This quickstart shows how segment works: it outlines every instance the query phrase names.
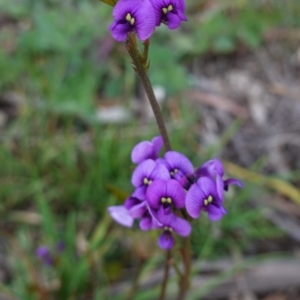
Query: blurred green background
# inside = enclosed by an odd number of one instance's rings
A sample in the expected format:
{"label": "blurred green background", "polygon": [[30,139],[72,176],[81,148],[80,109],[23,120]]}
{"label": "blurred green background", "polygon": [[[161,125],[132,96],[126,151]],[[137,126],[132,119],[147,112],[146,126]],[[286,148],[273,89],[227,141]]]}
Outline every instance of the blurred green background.
{"label": "blurred green background", "polygon": [[[150,278],[163,264],[164,255],[156,245],[157,232],[147,234],[122,228],[111,221],[105,209],[110,205],[121,204],[132,191],[130,179],[134,166],[130,160],[131,149],[138,142],[159,135],[152,117],[144,118],[135,108],[144,103],[134,99],[143,96],[139,91],[139,86],[124,45],[113,41],[107,28],[112,21],[111,14],[112,8],[97,0],[0,0],[0,225],[0,261],[2,272],[0,291],[8,299],[37,300],[50,299],[127,299],[133,299],[129,286],[139,271],[141,278]],[[228,195],[225,205],[229,213],[222,221],[211,225],[205,215],[193,224],[192,245],[194,259],[198,261],[232,257],[237,253],[245,260],[249,258],[266,259],[277,253],[289,256],[293,249],[285,246],[290,243],[290,236],[279,226],[275,226],[264,214],[271,209],[269,205],[258,206],[253,204],[252,199],[283,197],[285,201],[299,206],[299,192],[296,187],[300,180],[299,170],[293,168],[274,174],[272,168],[268,169],[268,158],[261,154],[252,158],[250,166],[231,156],[230,141],[246,124],[237,114],[232,118],[228,127],[221,130],[210,145],[201,144],[205,110],[191,105],[186,92],[198,85],[195,65],[208,61],[212,64],[220,58],[230,63],[233,57],[243,57],[259,51],[268,41],[266,34],[276,28],[291,33],[300,29],[300,4],[296,1],[251,1],[243,0],[225,1],[193,0],[187,2],[187,15],[189,19],[178,31],[172,32],[163,27],[157,29],[151,41],[150,56],[150,77],[154,85],[162,88],[167,97],[162,106],[169,130],[173,148],[187,155],[196,166],[214,156],[233,161],[234,165],[228,164],[228,176],[241,177],[246,186],[240,190],[234,189]],[[46,244],[56,257],[53,266],[45,266],[35,255],[36,247]],[[138,289],[135,299],[157,299],[158,285],[149,290]],[[116,122],[101,118],[101,113],[116,107],[126,116],[118,118]],[[279,40],[288,53],[294,44],[289,40]],[[55,249],[57,244],[62,241],[66,247],[59,254]],[[202,286],[204,295],[212,288]],[[234,275],[226,272],[225,279]],[[194,277],[200,271],[195,268]]]}

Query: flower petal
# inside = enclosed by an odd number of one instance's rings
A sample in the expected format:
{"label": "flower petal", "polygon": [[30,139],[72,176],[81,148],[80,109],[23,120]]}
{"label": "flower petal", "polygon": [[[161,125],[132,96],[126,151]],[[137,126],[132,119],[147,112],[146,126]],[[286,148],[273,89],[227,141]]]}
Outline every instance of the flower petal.
{"label": "flower petal", "polygon": [[195,174],[197,177],[204,176],[208,176],[214,178],[217,174],[221,176],[221,178],[224,174],[224,170],[222,162],[218,159],[213,159],[206,162],[202,165],[196,170]]}
{"label": "flower petal", "polygon": [[178,217],[175,215],[174,215],[171,222],[169,226],[179,235],[185,237],[189,235],[190,235],[191,231],[191,227],[190,223],[186,220],[182,218]]}
{"label": "flower petal", "polygon": [[224,182],[221,176],[219,175],[217,175],[216,179],[216,183],[217,193],[219,197],[222,203],[224,200]]}
{"label": "flower petal", "polygon": [[166,182],[166,193],[165,197],[170,197],[172,200],[172,204],[177,208],[183,208],[185,204],[185,199],[186,195],[184,190],[180,183],[175,180],[171,179]]}
{"label": "flower petal", "polygon": [[141,230],[147,231],[148,230],[152,229],[152,219],[150,215],[146,215],[148,216],[142,218],[140,221],[139,225]]}
{"label": "flower petal", "polygon": [[138,187],[143,185],[144,184],[143,182],[144,178],[148,178],[149,179],[152,173],[152,172],[156,166],[156,162],[151,159],[147,159],[138,165],[135,169],[132,175],[131,181],[133,185],[133,186]]}
{"label": "flower petal", "polygon": [[154,180],[152,183],[148,188],[146,192],[146,198],[148,203],[150,207],[154,209],[158,209],[161,205],[161,199],[162,197],[166,197],[167,189],[167,181],[161,180],[157,179],[159,180]]}
{"label": "flower petal", "polygon": [[204,201],[206,198],[206,196],[200,188],[198,184],[193,184],[188,191],[186,197],[186,201],[185,206],[186,204],[186,209],[189,215],[193,218],[197,218],[199,217],[201,208],[203,207]]}
{"label": "flower petal", "polygon": [[120,42],[122,42],[126,41],[128,32],[130,31],[131,27],[129,24],[130,23],[120,23],[116,21],[109,26],[109,30],[110,30],[112,35],[114,39]]}
{"label": "flower petal", "polygon": [[219,199],[217,191],[217,186],[215,182],[209,177],[200,177],[197,182],[197,184],[203,192],[205,195],[207,197],[211,195],[214,199],[218,201]]}
{"label": "flower petal", "polygon": [[112,218],[121,225],[127,227],[132,227],[134,220],[132,216],[130,216],[129,211],[123,206],[112,206],[108,208],[108,211]]}
{"label": "flower petal", "polygon": [[138,11],[135,15],[136,21],[136,29],[138,38],[143,41],[144,40],[148,39],[152,34],[155,28],[156,18],[153,6],[149,0],[139,0],[139,3],[136,3],[136,0],[131,0],[129,1],[134,1],[135,5],[138,7]]}
{"label": "flower petal", "polygon": [[132,195],[132,197],[134,197],[140,200],[141,201],[145,201],[146,199],[146,191],[148,187],[147,185],[143,185],[141,186],[136,188]]}
{"label": "flower petal", "polygon": [[173,171],[175,169],[181,170],[183,174],[186,175],[193,173],[194,169],[192,164],[188,158],[182,154],[178,152],[174,151],[167,151],[164,157],[169,166],[169,171]]}
{"label": "flower petal", "polygon": [[157,163],[157,164],[153,171],[152,170],[151,179],[154,180],[159,179],[166,180],[170,179],[170,175],[168,170],[166,166],[162,164]]}
{"label": "flower petal", "polygon": [[222,206],[219,207],[214,205],[208,205],[207,208],[208,215],[210,220],[212,221],[216,221],[220,220],[223,216],[224,215],[224,211]]}
{"label": "flower petal", "polygon": [[172,13],[168,13],[166,16],[167,21],[167,25],[169,29],[173,30],[178,28],[180,26],[181,22],[181,20],[177,14]]}
{"label": "flower petal", "polygon": [[152,159],[153,153],[153,145],[151,142],[147,141],[143,141],[139,143],[133,148],[133,149],[131,153],[131,158],[132,162],[138,164],[147,159]]}
{"label": "flower petal", "polygon": [[153,151],[154,159],[157,159],[160,151],[163,145],[163,140],[161,136],[156,136],[158,137],[154,137],[152,140],[153,147]]}
{"label": "flower petal", "polygon": [[132,207],[141,203],[141,200],[140,200],[136,197],[131,196],[127,198],[124,203],[124,207],[128,210],[130,210]]}
{"label": "flower petal", "polygon": [[173,247],[174,243],[174,239],[171,233],[167,231],[164,231],[160,236],[158,240],[158,244],[161,249],[166,249],[164,250],[171,249]]}
{"label": "flower petal", "polygon": [[241,188],[243,187],[243,183],[239,180],[234,178],[231,178],[224,180],[224,189],[227,190],[230,184],[231,185],[235,185]]}
{"label": "flower petal", "polygon": [[141,203],[132,207],[129,211],[130,216],[132,216],[134,218],[141,218],[147,210],[147,206],[146,202],[141,202]]}

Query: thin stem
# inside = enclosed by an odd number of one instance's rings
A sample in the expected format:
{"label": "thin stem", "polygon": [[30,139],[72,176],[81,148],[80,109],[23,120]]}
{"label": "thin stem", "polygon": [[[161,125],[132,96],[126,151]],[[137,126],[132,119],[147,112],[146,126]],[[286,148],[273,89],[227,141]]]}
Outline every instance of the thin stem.
{"label": "thin stem", "polygon": [[191,256],[190,241],[190,237],[186,237],[185,239],[184,237],[184,245],[182,251],[182,256],[184,267],[184,271],[179,281],[179,292],[177,298],[177,300],[183,300],[185,296],[186,292],[189,288],[190,283],[189,281],[191,269]]}
{"label": "thin stem", "polygon": [[[130,56],[131,56],[134,68],[140,78],[142,83],[151,105],[153,112],[155,116],[158,127],[163,140],[166,151],[171,151],[171,145],[169,139],[164,121],[161,113],[159,105],[156,98],[149,78],[147,74],[147,68],[146,64],[143,64],[143,58],[140,53],[137,46],[135,35],[134,33],[130,33],[127,40],[126,44],[126,48]],[[148,45],[146,44],[145,47],[146,47],[145,51],[147,54],[148,50]]]}
{"label": "thin stem", "polygon": [[159,300],[163,300],[165,297],[166,289],[169,276],[169,272],[171,256],[172,256],[171,251],[172,250],[167,250],[166,254],[164,270],[164,275],[163,280],[161,285],[161,289],[160,293]]}

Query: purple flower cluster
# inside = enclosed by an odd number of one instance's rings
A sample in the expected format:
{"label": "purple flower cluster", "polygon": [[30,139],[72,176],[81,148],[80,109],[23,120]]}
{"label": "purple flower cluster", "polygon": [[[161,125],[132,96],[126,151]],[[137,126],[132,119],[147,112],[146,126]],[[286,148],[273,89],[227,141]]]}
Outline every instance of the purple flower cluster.
{"label": "purple flower cluster", "polygon": [[132,149],[131,158],[134,163],[138,164],[132,175],[131,182],[135,189],[131,196],[125,200],[124,205],[118,206],[110,206],[108,210],[113,219],[124,226],[130,227],[134,224],[134,219],[139,219],[139,225],[142,230],[160,229],[162,232],[158,240],[159,246],[163,249],[169,249],[173,247],[174,243],[174,232],[183,237],[189,236],[191,230],[191,224],[185,219],[180,217],[184,209],[191,218],[198,218],[201,211],[206,212],[211,221],[217,221],[227,212],[223,206],[224,198],[224,191],[228,190],[229,185],[243,186],[240,181],[234,178],[223,180],[224,172],[222,163],[217,159],[213,159],[206,162],[195,170],[189,159],[179,152],[173,151],[167,151],[162,159],[158,156],[163,143],[161,136],[154,138],[151,142],[145,141],[139,143]]}
{"label": "purple flower cluster", "polygon": [[172,30],[178,28],[182,21],[187,21],[185,14],[185,4],[184,0],[119,0],[115,6],[113,12],[114,21],[109,28],[114,38],[118,41],[125,41],[128,33],[135,32],[140,40],[145,40],[149,38],[154,31],[156,26],[160,26],[161,22],[165,24]]}

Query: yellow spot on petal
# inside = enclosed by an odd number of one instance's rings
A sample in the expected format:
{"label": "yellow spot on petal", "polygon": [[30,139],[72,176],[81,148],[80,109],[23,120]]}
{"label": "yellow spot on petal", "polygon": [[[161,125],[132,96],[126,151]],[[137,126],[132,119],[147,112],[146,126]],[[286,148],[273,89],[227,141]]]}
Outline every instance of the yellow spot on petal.
{"label": "yellow spot on petal", "polygon": [[173,10],[173,6],[170,4],[167,9],[169,10],[167,11],[172,11]]}
{"label": "yellow spot on petal", "polygon": [[130,23],[132,25],[134,25],[135,21],[135,18],[131,18]]}
{"label": "yellow spot on petal", "polygon": [[162,10],[164,14],[167,14],[168,13],[168,9],[165,7],[163,7]]}
{"label": "yellow spot on petal", "polygon": [[164,197],[162,197],[161,200],[162,203],[166,203],[167,201],[168,200]]}
{"label": "yellow spot on petal", "polygon": [[208,204],[208,200],[206,198],[204,201],[204,205],[207,206]]}
{"label": "yellow spot on petal", "polygon": [[178,173],[178,169],[174,169],[174,173]]}
{"label": "yellow spot on petal", "polygon": [[169,196],[166,200],[167,203],[171,204],[172,202],[172,200]]}
{"label": "yellow spot on petal", "polygon": [[213,197],[210,195],[207,200],[209,204],[210,203],[213,201]]}
{"label": "yellow spot on petal", "polygon": [[126,18],[127,21],[130,22],[131,22],[131,17],[130,13],[127,13]]}

